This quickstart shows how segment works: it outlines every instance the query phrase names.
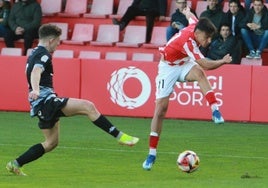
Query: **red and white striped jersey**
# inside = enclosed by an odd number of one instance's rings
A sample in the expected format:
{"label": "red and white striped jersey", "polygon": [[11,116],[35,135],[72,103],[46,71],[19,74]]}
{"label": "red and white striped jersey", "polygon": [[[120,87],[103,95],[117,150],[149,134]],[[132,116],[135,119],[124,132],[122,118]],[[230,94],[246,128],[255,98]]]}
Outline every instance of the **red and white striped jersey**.
{"label": "red and white striped jersey", "polygon": [[194,39],[194,30],[196,25],[198,21],[198,19],[192,16],[189,20],[189,25],[178,33],[173,36],[167,43],[165,46],[159,48],[160,53],[163,55],[164,60],[169,62],[170,65],[174,65],[184,63],[184,62],[189,60],[189,58],[196,60],[204,58],[203,54],[200,51],[197,43]]}

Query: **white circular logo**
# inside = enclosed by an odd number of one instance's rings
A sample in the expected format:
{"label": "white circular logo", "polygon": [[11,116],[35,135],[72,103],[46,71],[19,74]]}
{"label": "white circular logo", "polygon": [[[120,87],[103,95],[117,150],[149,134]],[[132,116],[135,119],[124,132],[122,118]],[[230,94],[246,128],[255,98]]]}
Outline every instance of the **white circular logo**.
{"label": "white circular logo", "polygon": [[[128,109],[133,109],[138,107],[144,104],[148,99],[151,93],[151,85],[150,80],[146,74],[141,70],[135,67],[131,66],[127,67],[129,68],[122,68],[113,72],[111,75],[111,79],[109,83],[107,83],[107,89],[110,93],[112,102],[122,107],[126,107]],[[140,93],[137,97],[132,98],[126,95],[124,91],[124,83],[131,78],[137,79],[141,84],[142,88],[142,89]]]}

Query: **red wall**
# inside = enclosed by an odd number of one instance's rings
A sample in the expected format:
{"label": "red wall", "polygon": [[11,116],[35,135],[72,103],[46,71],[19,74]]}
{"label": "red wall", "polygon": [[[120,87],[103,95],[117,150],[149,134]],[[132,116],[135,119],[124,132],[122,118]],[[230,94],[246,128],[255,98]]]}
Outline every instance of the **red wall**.
{"label": "red wall", "polygon": [[0,97],[0,109],[3,110],[7,110],[24,111],[29,109],[29,105],[27,101],[27,87],[25,73],[25,67],[26,57],[16,57],[4,56],[0,56],[0,84],[1,88]]}
{"label": "red wall", "polygon": [[[155,85],[154,79],[157,73],[157,62],[145,63],[126,61],[122,61],[108,62],[104,60],[97,62],[90,60],[82,60],[81,85],[81,97],[87,99],[94,101],[102,113],[113,115],[150,117],[153,115],[154,107]],[[251,75],[252,66],[241,66],[227,65],[217,70],[206,72],[218,99],[225,119],[236,121],[250,121]],[[211,119],[211,111],[199,88],[196,83],[178,83],[171,97],[167,117],[172,118],[201,119]],[[135,107],[140,104],[135,103],[138,97],[146,101],[141,106]],[[137,71],[142,71],[148,77],[149,81],[140,73]],[[146,100],[142,98],[144,94],[145,99],[148,92],[150,97]],[[244,76],[236,76],[242,74]],[[240,109],[243,105],[243,110]],[[94,82],[91,80],[98,80]]]}
{"label": "red wall", "polygon": [[[152,117],[154,109],[155,91],[155,77],[157,73],[157,68],[158,62],[109,61],[105,60],[94,60],[64,59],[54,58],[54,79],[55,89],[59,96],[66,96],[87,99],[93,101],[101,112],[106,115],[142,117]],[[226,65],[216,70],[207,71],[207,75],[215,92],[225,119],[228,121],[241,121],[268,122],[268,118],[265,108],[268,104],[266,97],[268,94],[268,86],[265,79],[268,74],[268,67],[262,66]],[[0,95],[0,110],[21,111],[29,111],[29,106],[27,100],[27,87],[25,75],[25,67],[26,57],[8,57],[0,56],[0,84],[2,88]],[[167,118],[197,119],[203,119],[207,120],[211,119],[211,113],[206,101],[203,97],[197,84],[195,83],[181,83],[176,85],[173,95],[171,96],[169,109],[167,114]]]}
{"label": "red wall", "polygon": [[252,77],[251,102],[251,110],[250,117],[251,121],[255,121],[268,122],[268,115],[267,110],[268,102],[267,98],[268,94],[268,85],[267,83],[268,67],[266,66],[262,67],[254,67],[252,73]]}

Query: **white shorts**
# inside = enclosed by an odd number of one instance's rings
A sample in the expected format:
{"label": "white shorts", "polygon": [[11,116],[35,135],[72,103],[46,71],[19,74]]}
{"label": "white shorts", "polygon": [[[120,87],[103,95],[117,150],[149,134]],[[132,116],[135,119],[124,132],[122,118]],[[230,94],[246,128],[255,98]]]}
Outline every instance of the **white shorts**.
{"label": "white shorts", "polygon": [[186,81],[185,78],[189,72],[192,68],[194,66],[197,64],[194,60],[187,61],[182,65],[174,65],[172,66],[162,60],[160,60],[160,62],[158,66],[158,74],[155,81],[156,81],[156,99],[163,98],[169,96],[173,91],[175,85],[177,81],[180,82],[184,82]]}

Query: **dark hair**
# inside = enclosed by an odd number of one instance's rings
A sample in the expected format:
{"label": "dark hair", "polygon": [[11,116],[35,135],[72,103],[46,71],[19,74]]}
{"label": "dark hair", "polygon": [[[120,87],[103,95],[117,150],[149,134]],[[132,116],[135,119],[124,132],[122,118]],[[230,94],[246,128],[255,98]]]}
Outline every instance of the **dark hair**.
{"label": "dark hair", "polygon": [[229,0],[229,4],[233,3],[237,3],[235,4],[240,5],[240,1],[238,0]]}
{"label": "dark hair", "polygon": [[208,18],[203,17],[201,18],[200,18],[196,26],[194,31],[198,30],[197,29],[203,32],[205,32],[208,37],[213,37],[217,32],[217,28],[215,26]]}
{"label": "dark hair", "polygon": [[239,0],[229,0],[229,6],[232,2],[233,3],[237,4],[238,8],[243,11],[244,11],[244,8],[241,4]]}
{"label": "dark hair", "polygon": [[221,29],[223,26],[228,27],[229,27],[230,30],[231,28],[231,27],[229,23],[225,22],[221,23],[219,28]]}
{"label": "dark hair", "polygon": [[262,4],[264,4],[263,0],[252,0],[252,3],[256,2],[254,1],[262,2]]}
{"label": "dark hair", "polygon": [[60,29],[58,26],[50,24],[45,24],[43,25],[39,28],[39,38],[41,39],[49,37],[59,37],[62,33],[61,27]]}

